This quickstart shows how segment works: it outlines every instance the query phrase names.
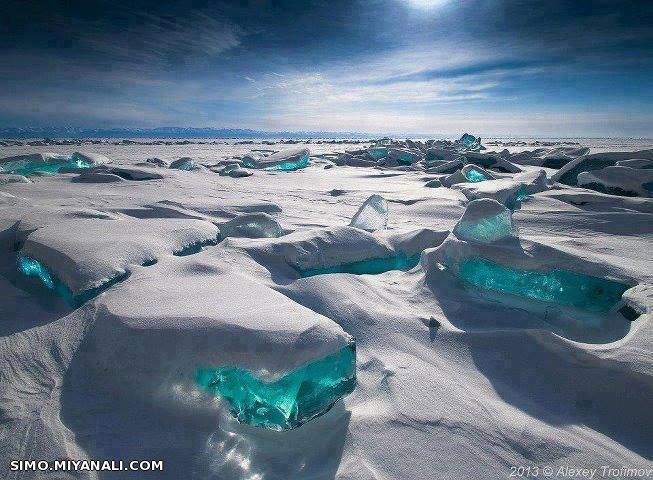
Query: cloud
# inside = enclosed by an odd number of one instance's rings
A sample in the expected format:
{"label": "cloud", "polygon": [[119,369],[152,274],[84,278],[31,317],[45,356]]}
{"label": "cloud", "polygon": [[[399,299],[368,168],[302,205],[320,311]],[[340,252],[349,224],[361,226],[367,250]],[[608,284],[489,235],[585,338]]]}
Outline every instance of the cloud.
{"label": "cloud", "polygon": [[83,33],[79,42],[80,48],[89,50],[95,54],[107,56],[111,61],[116,62],[157,67],[164,65],[188,63],[202,61],[216,57],[223,53],[240,45],[243,32],[240,28],[222,19],[215,18],[199,11],[192,11],[187,16],[169,17],[140,12],[129,27],[119,33],[103,30],[103,26],[96,23],[81,21],[74,26]]}
{"label": "cloud", "polygon": [[[601,109],[615,111],[615,125],[633,125],[623,112],[652,114],[653,98],[647,86],[653,70],[653,29],[649,23],[653,7],[645,2],[595,0],[591,2],[560,0],[534,0],[527,4],[511,0],[475,0],[439,2],[437,8],[417,9],[413,0],[322,0],[315,2],[227,2],[211,0],[151,4],[148,0],[68,0],[53,8],[44,0],[25,2],[9,0],[6,17],[0,21],[0,105],[4,105],[3,122],[69,118],[72,123],[108,122],[112,113],[115,124],[139,120],[164,124],[223,124],[245,126],[277,125],[281,129],[301,128],[300,120],[335,131],[343,125],[398,131],[401,127],[433,131],[444,115],[476,124],[478,117],[505,123],[517,118],[527,130],[544,110],[555,119],[596,116]],[[557,125],[561,131],[582,124],[562,121]]]}

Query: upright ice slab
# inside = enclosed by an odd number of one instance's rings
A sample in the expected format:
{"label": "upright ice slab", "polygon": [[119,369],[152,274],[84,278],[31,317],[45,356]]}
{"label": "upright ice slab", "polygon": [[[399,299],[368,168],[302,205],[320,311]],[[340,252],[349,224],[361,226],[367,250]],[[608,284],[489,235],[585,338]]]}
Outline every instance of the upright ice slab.
{"label": "upright ice slab", "polygon": [[198,371],[196,380],[201,387],[222,397],[229,403],[231,413],[242,423],[273,430],[286,430],[296,428],[329,410],[336,401],[353,391],[356,381],[356,366],[355,343],[353,342],[333,354],[296,369],[273,381],[266,382],[247,370],[233,367],[211,368],[203,368]]}
{"label": "upright ice slab", "polygon": [[511,237],[513,233],[512,215],[510,210],[495,200],[489,199],[478,199],[470,202],[467,207],[461,218],[454,228],[453,232],[460,239],[474,242],[485,243],[491,243],[502,239]]}
{"label": "upright ice slab", "polygon": [[367,199],[352,218],[350,226],[369,231],[381,230],[387,228],[388,222],[388,208],[387,201],[381,196],[377,194],[374,194]]}
{"label": "upright ice slab", "polygon": [[472,257],[462,262],[458,270],[459,277],[472,285],[485,289],[499,291],[528,298],[570,306],[592,312],[607,312],[620,300],[623,293],[630,287],[620,282],[579,274],[563,270],[540,271],[515,269],[494,263],[482,258]]}

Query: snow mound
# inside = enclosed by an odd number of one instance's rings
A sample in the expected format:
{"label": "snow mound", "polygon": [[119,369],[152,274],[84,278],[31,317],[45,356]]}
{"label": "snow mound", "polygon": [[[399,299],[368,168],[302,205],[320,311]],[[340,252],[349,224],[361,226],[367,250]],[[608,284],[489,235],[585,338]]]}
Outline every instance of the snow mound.
{"label": "snow mound", "polygon": [[616,166],[627,167],[637,169],[653,169],[653,160],[649,159],[630,159],[626,160],[616,161]]}
{"label": "snow mound", "polygon": [[466,152],[465,157],[465,164],[474,164],[481,167],[507,173],[518,173],[522,171],[521,168],[496,154],[479,153],[473,152]]}
{"label": "snow mound", "polygon": [[[118,388],[128,390],[130,386],[139,385],[147,390],[165,391],[173,396],[176,383],[193,387],[198,369],[230,366],[247,370],[268,381],[273,380],[304,365],[332,354],[351,344],[352,338],[333,321],[302,306],[262,284],[223,268],[215,259],[204,256],[184,260],[168,257],[152,267],[137,269],[128,280],[109,290],[95,301],[98,306],[98,316],[93,334],[97,347],[92,359],[99,370],[108,369]],[[160,355],[166,351],[175,351],[173,356]]]}
{"label": "snow mound", "polygon": [[239,163],[233,163],[227,165],[218,172],[220,176],[228,176],[234,178],[238,178],[247,177],[253,175],[253,172],[240,167]]}
{"label": "snow mound", "polygon": [[31,181],[26,177],[22,175],[10,174],[0,174],[0,185],[4,185],[12,183],[31,183]]}
{"label": "snow mound", "polygon": [[512,180],[523,184],[528,195],[531,195],[545,191],[549,189],[546,172],[543,170],[534,170],[532,171],[524,172],[517,174],[512,177]]}
{"label": "snow mound", "polygon": [[234,237],[249,238],[273,238],[283,236],[284,230],[276,220],[268,214],[263,212],[254,213],[241,215],[229,221],[219,225],[220,234],[220,238]]}
{"label": "snow mound", "polygon": [[509,156],[510,161],[522,165],[538,166],[548,168],[560,169],[578,157],[589,153],[589,148],[583,147],[579,148],[575,147],[557,147],[552,149],[543,148],[532,151],[526,151],[513,154]]}
{"label": "snow mound", "polygon": [[474,200],[482,198],[488,198],[493,199],[506,206],[512,209],[521,201],[525,199],[528,195],[526,187],[522,182],[517,182],[510,179],[498,179],[475,183],[469,183],[455,184],[452,188],[462,191],[465,196],[470,200]]}
{"label": "snow mound", "polygon": [[178,159],[171,162],[168,168],[173,169],[183,170],[187,171],[194,170],[196,167],[195,161],[189,157],[183,157]]}
{"label": "snow mound", "polygon": [[146,159],[146,162],[154,166],[164,168],[168,168],[169,166],[168,162],[159,158],[155,157],[151,157]]}
{"label": "snow mound", "polygon": [[165,175],[160,171],[156,171],[152,168],[135,166],[110,165],[112,166],[101,166],[88,171],[81,172],[80,176],[85,175],[90,175],[84,179],[94,179],[93,173],[103,173],[115,175],[125,180],[135,181],[158,180],[165,178]]}
{"label": "snow mound", "polygon": [[653,197],[653,170],[647,169],[638,169],[622,166],[612,166],[601,169],[579,173],[577,179],[578,186],[598,191],[603,193],[622,196],[626,196]]}
{"label": "snow mound", "polygon": [[552,176],[553,181],[565,184],[571,186],[577,185],[577,178],[580,173],[590,171],[603,169],[603,168],[616,165],[618,161],[633,159],[640,159],[653,160],[653,150],[642,150],[634,152],[609,152],[585,155],[579,157],[567,164]]}
{"label": "snow mound", "polygon": [[20,252],[23,256],[35,259],[42,263],[47,270],[69,288],[74,296],[81,295],[84,291],[99,287],[114,278],[126,274],[133,266],[145,264],[159,258],[164,255],[180,252],[191,246],[215,240],[218,234],[218,227],[208,222],[199,220],[167,219],[120,220],[78,219],[64,221],[42,227],[29,234]]}

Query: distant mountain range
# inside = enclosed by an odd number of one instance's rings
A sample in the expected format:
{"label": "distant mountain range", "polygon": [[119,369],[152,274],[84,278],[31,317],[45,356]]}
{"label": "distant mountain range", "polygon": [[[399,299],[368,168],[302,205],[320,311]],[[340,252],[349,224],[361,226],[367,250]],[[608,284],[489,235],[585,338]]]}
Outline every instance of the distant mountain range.
{"label": "distant mountain range", "polygon": [[135,128],[87,128],[65,127],[36,127],[18,128],[9,127],[0,129],[0,138],[121,138],[218,138],[223,139],[232,138],[245,139],[254,138],[258,139],[263,138],[370,138],[378,136],[373,134],[356,132],[315,132],[301,131],[297,132],[285,131],[272,132],[237,128],[205,128],[183,127]]}

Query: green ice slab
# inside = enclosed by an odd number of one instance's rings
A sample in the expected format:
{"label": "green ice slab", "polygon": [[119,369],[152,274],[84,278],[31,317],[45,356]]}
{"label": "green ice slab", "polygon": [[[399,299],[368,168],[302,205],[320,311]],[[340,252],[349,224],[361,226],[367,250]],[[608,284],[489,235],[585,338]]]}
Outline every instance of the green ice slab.
{"label": "green ice slab", "polygon": [[269,171],[292,171],[304,168],[308,166],[311,157],[307,153],[302,155],[296,160],[289,160],[280,162],[269,166],[265,166],[264,158],[260,165],[255,161],[246,160],[243,162],[243,166],[253,168],[259,168],[263,167],[264,170]]}
{"label": "green ice slab", "polygon": [[389,153],[389,152],[388,148],[384,147],[371,147],[367,149],[367,151],[371,157],[372,156],[376,160],[386,157]]}
{"label": "green ice slab", "polygon": [[18,270],[24,275],[28,277],[37,277],[45,287],[62,297],[70,306],[76,308],[91,299],[95,297],[111,286],[125,279],[130,274],[124,273],[116,276],[96,288],[85,290],[74,296],[69,288],[54,275],[39,261],[33,258],[26,256],[21,256],[18,260]]}
{"label": "green ice slab", "polygon": [[301,169],[306,167],[309,163],[309,155],[307,154],[302,156],[299,160],[295,161],[286,161],[269,167],[265,167],[264,170],[275,171],[291,171]]}
{"label": "green ice slab", "polygon": [[469,284],[485,289],[504,292],[533,299],[575,307],[584,310],[594,312],[607,312],[620,300],[622,295],[630,286],[615,281],[579,274],[565,270],[537,271],[522,270],[506,267],[481,258],[474,257],[463,261],[458,270],[458,275]]}
{"label": "green ice slab", "polygon": [[333,354],[298,368],[271,382],[263,381],[251,372],[244,369],[231,367],[213,368],[202,368],[198,370],[196,380],[200,387],[222,397],[228,402],[232,415],[242,423],[278,431],[296,428],[316,417],[327,412],[337,400],[353,391],[356,383],[356,360],[355,343],[353,342]]}
{"label": "green ice slab", "polygon": [[370,275],[378,274],[393,270],[399,270],[406,271],[415,267],[419,262],[420,258],[420,254],[409,257],[402,255],[385,258],[374,258],[346,264],[328,267],[299,270],[301,277],[309,277],[319,275],[337,273],[345,273],[361,275],[365,274]]}
{"label": "green ice slab", "polygon": [[37,172],[45,174],[54,174],[63,168],[91,168],[91,163],[73,157],[69,159],[62,158],[61,160],[52,161],[47,163],[25,160],[16,160],[18,161],[4,163],[0,165],[0,173],[8,173],[26,176],[29,176]]}
{"label": "green ice slab", "polygon": [[511,236],[513,232],[512,218],[510,212],[505,211],[496,215],[472,221],[466,220],[463,218],[455,228],[454,233],[461,239],[486,243],[490,243]]}
{"label": "green ice slab", "polygon": [[487,180],[489,179],[481,172],[477,170],[471,169],[465,174],[464,173],[465,178],[470,182],[474,182],[475,183]]}

